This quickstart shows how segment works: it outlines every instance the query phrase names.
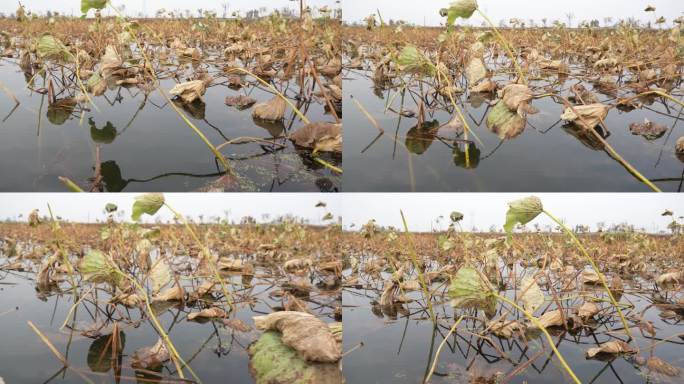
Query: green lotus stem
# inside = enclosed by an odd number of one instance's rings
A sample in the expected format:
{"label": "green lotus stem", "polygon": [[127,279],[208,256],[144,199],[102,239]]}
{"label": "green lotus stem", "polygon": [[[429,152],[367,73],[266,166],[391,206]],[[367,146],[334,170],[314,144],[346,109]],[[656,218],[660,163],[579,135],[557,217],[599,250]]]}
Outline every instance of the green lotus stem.
{"label": "green lotus stem", "polygon": [[[443,73],[440,69],[435,66],[431,64],[431,66],[435,69],[438,74],[438,82],[443,76],[447,83],[447,94],[450,100],[450,101],[458,115],[465,128],[465,138],[467,141],[467,132],[471,132],[475,138],[480,144],[484,146],[484,145],[477,135],[472,130],[466,120],[461,110],[456,103],[453,97],[450,89],[451,85],[451,82],[447,75]],[[466,147],[466,154],[468,150]]]}
{"label": "green lotus stem", "polygon": [[[231,175],[235,174],[225,158],[199,129],[198,127],[193,124],[177,106],[173,103],[160,86],[159,85],[158,91],[179,116],[200,138],[211,151],[221,164],[224,170]],[[142,47],[135,31],[130,26],[126,26],[127,30],[136,41],[137,47]],[[145,53],[144,49],[139,50],[145,60],[143,69],[146,69],[148,62],[151,67],[151,62]],[[107,3],[120,18],[125,18],[116,7],[112,6],[109,1]],[[160,85],[159,80],[153,70],[149,70],[149,74],[153,77],[155,82]]]}
{"label": "green lotus stem", "polygon": [[455,323],[451,328],[440,344],[435,354],[435,357],[431,366],[430,370],[423,383],[426,384],[428,383],[435,369],[442,349],[447,340],[455,330],[464,317],[463,314]]}
{"label": "green lotus stem", "polygon": [[233,302],[232,296],[227,289],[223,280],[220,275],[216,266],[213,261],[210,257],[210,253],[206,246],[200,240],[194,230],[190,225],[188,221],[178,212],[165,202],[164,201],[164,205],[174,214],[176,218],[182,222],[193,238],[197,245],[201,247],[209,265],[211,267],[214,278],[218,280],[224,294],[226,301],[226,303],[231,310],[233,307]]}
{"label": "green lotus stem", "polygon": [[270,84],[262,79],[258,76],[250,71],[245,69],[235,67],[237,68],[232,68],[228,70],[228,73],[235,71],[244,73],[253,77],[263,85],[267,87],[270,90],[275,93],[289,105],[298,116],[303,121],[307,124],[310,124],[310,120],[287,98]]}
{"label": "green lotus stem", "polygon": [[336,172],[342,174],[344,170],[324,160],[317,156],[313,158],[313,159],[320,164]]}
{"label": "green lotus stem", "polygon": [[538,319],[521,307],[514,302],[505,297],[500,295],[496,292],[491,292],[491,294],[500,300],[514,307],[533,323],[545,336],[549,343],[549,345],[557,356],[560,363],[576,384],[582,384],[568,364],[560,352],[556,347],[553,339],[544,326],[540,323]]}
{"label": "green lotus stem", "polygon": [[[183,367],[187,367],[190,372],[195,379],[196,380],[201,383],[201,381],[188,364],[183,359],[180,355],[166,332],[154,313],[147,293],[136,279],[123,272],[115,265],[113,265],[113,271],[133,283],[144,298],[147,310],[151,320],[154,326],[160,334],[162,338],[171,352],[171,356],[180,378],[184,380],[184,375],[182,369]],[[178,363],[182,363],[182,366]]]}
{"label": "green lotus stem", "polygon": [[618,304],[611,291],[604,276],[600,271],[594,260],[593,260],[584,247],[572,231],[563,223],[548,211],[543,210],[544,213],[563,229],[566,234],[570,237],[590,264],[592,268],[596,273],[612,304],[616,309],[621,320],[627,336],[631,339],[632,335],[631,336],[630,328],[623,314],[619,304]]}
{"label": "green lotus stem", "polygon": [[404,214],[401,209],[400,212],[406,236],[409,241],[410,246],[409,253],[411,260],[418,275],[418,277],[422,290],[424,298],[428,307],[429,313],[432,321],[436,324],[436,317],[434,313],[431,301],[431,296],[428,289],[427,284],[418,262],[417,255],[414,244],[411,237]]}
{"label": "green lotus stem", "polygon": [[523,84],[527,84],[527,81],[521,67],[519,65],[515,56],[514,55],[509,43],[500,33],[491,20],[477,7],[477,12],[482,16],[489,25],[498,39],[504,46],[511,60],[514,65]]}
{"label": "green lotus stem", "polygon": [[74,276],[74,268],[69,259],[67,253],[62,244],[59,234],[60,234],[58,224],[54,217],[50,204],[47,204],[51,219],[52,226],[51,224],[53,234],[57,239],[56,243],[62,256],[62,261],[67,268],[67,273],[69,276],[73,289],[74,302],[78,301],[78,295],[77,286]]}

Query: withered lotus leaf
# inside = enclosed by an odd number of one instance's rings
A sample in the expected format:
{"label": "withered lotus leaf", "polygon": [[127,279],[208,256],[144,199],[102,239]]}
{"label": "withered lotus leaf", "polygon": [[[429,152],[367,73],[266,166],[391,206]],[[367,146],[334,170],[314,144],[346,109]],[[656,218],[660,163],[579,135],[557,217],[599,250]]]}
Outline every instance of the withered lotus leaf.
{"label": "withered lotus leaf", "polygon": [[267,102],[259,103],[255,105],[252,114],[253,118],[266,121],[278,121],[283,120],[287,104],[280,96],[275,96]]}
{"label": "withered lotus leaf", "polygon": [[150,370],[158,370],[166,361],[170,360],[170,354],[163,340],[160,338],[153,346],[140,348],[134,352],[131,365],[134,368]]}
{"label": "withered lotus leaf", "polygon": [[611,354],[615,355],[620,354],[633,354],[639,351],[625,342],[620,340],[614,340],[602,344],[598,347],[590,348],[586,350],[586,358],[592,358],[600,354]]}
{"label": "withered lotus leaf", "polygon": [[172,88],[169,92],[171,95],[178,96],[185,103],[191,103],[197,99],[202,100],[202,95],[204,95],[206,88],[205,81],[201,80],[194,80],[178,84]]}
{"label": "withered lotus leaf", "polygon": [[288,138],[297,146],[325,152],[342,152],[342,125],[338,124],[323,122],[315,122],[306,125],[294,131]]}
{"label": "withered lotus leaf", "polygon": [[572,122],[581,127],[587,129],[591,129],[606,119],[607,114],[608,116],[609,107],[600,103],[595,103],[594,104],[575,106],[566,108],[561,117],[562,120]]}
{"label": "withered lotus leaf", "polygon": [[253,318],[257,329],[267,331],[272,330],[279,331],[282,335],[282,339],[283,343],[293,348],[304,360],[312,362],[325,362],[329,363],[339,361],[342,357],[340,345],[336,341],[330,329],[323,321],[312,315],[307,313],[294,311],[281,311],[262,316],[257,316]]}
{"label": "withered lotus leaf", "polygon": [[188,314],[187,319],[190,321],[200,318],[208,319],[213,318],[222,318],[227,316],[226,312],[222,308],[216,307],[209,307],[211,308],[206,308],[198,312],[195,312]]}
{"label": "withered lotus leaf", "polygon": [[237,96],[229,96],[225,98],[225,104],[229,106],[233,106],[240,110],[246,109],[250,107],[256,103],[256,99],[248,96],[242,95]]}

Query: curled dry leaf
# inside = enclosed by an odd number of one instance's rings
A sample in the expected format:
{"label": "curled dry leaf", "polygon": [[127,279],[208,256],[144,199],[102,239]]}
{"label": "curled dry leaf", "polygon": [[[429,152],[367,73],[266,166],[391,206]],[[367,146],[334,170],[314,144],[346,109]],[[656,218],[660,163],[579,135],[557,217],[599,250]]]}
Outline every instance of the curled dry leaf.
{"label": "curled dry leaf", "polygon": [[641,123],[633,123],[629,125],[630,132],[634,135],[638,135],[642,136],[648,140],[655,140],[663,136],[667,132],[667,128],[664,125],[651,122],[647,119],[645,119],[643,124]]}
{"label": "curled dry leaf", "polygon": [[592,129],[607,117],[609,109],[608,106],[600,103],[594,103],[594,104],[575,106],[572,109],[567,107],[561,117],[561,119],[565,121],[572,122],[581,127],[587,129]]}
{"label": "curled dry leaf", "polygon": [[289,272],[304,269],[311,267],[312,263],[311,259],[298,258],[296,259],[291,259],[285,262],[283,266],[284,269]]}
{"label": "curled dry leaf", "polygon": [[651,356],[647,361],[646,364],[649,369],[650,370],[657,373],[672,377],[679,376],[681,372],[679,368],[674,366],[655,356]]}
{"label": "curled dry leaf", "polygon": [[472,86],[469,88],[470,92],[475,93],[488,93],[493,92],[497,90],[497,83],[489,79],[486,80],[476,85]]}
{"label": "curled dry leaf", "polygon": [[522,334],[525,330],[525,326],[519,322],[514,320],[510,320],[500,319],[501,320],[489,322],[486,327],[493,333],[497,336],[505,338],[510,338],[517,334]]}
{"label": "curled dry leaf", "polygon": [[220,318],[226,317],[226,312],[222,309],[218,307],[209,307],[211,308],[206,308],[198,312],[195,312],[188,314],[187,319],[190,321],[197,319],[201,319]]}
{"label": "curled dry leaf", "polygon": [[637,349],[632,347],[628,344],[620,340],[614,340],[602,344],[598,347],[590,348],[586,351],[586,358],[592,358],[600,354],[609,354],[613,355],[622,354],[631,354],[639,352]]}
{"label": "curled dry leaf", "polygon": [[519,136],[523,132],[526,125],[526,119],[514,112],[510,111],[506,105],[500,100],[488,114],[486,121],[487,127],[501,139],[512,139]]}
{"label": "curled dry leaf", "polygon": [[519,116],[523,117],[529,114],[533,114],[538,112],[535,108],[529,105],[529,103],[532,99],[534,95],[528,86],[521,84],[508,84],[500,92],[500,97],[507,108],[511,111],[516,112]]}
{"label": "curled dry leaf", "polygon": [[224,257],[218,260],[217,266],[219,270],[238,271],[242,271],[244,267],[243,260]]}
{"label": "curled dry leaf", "polygon": [[535,312],[545,301],[544,295],[540,288],[533,277],[527,277],[521,279],[519,291],[522,296],[521,298],[522,300],[523,308],[527,311],[531,313]]}
{"label": "curled dry leaf", "polygon": [[191,103],[198,99],[201,100],[206,90],[206,85],[205,81],[201,80],[194,80],[192,81],[186,82],[178,84],[172,88],[169,92],[172,95],[177,96],[185,103]]}
{"label": "curled dry leaf", "polygon": [[549,311],[543,314],[538,320],[539,324],[545,328],[556,326],[564,326],[563,319],[563,315],[561,310],[552,310],[554,311]]}
{"label": "curled dry leaf", "polygon": [[330,329],[323,321],[310,314],[301,312],[291,311],[282,311],[263,316],[258,316],[253,318],[257,329],[262,330],[276,330],[282,333],[282,339],[283,343],[293,348],[301,357],[307,361],[316,362],[338,362],[341,358],[341,349]]}
{"label": "curled dry leaf", "polygon": [[327,152],[342,152],[342,125],[324,122],[316,122],[305,125],[290,134],[289,138],[296,146]]}
{"label": "curled dry leaf", "polygon": [[225,99],[225,104],[229,106],[235,106],[238,110],[242,110],[247,109],[256,103],[256,99],[248,96],[242,95],[237,96],[227,96]]}
{"label": "curled dry leaf", "polygon": [[156,295],[152,297],[153,301],[159,302],[166,301],[182,301],[185,296],[185,292],[183,288],[179,285],[175,285],[160,292]]}
{"label": "curled dry leaf", "polygon": [[161,337],[154,346],[141,348],[135,351],[133,356],[131,366],[135,368],[150,370],[158,370],[166,361],[170,360],[170,355]]}
{"label": "curled dry leaf", "polygon": [[659,286],[664,287],[679,284],[682,278],[682,271],[674,271],[672,272],[664,273],[656,278],[656,284]]}
{"label": "curled dry leaf", "polygon": [[585,302],[577,309],[577,313],[579,317],[585,319],[590,318],[597,314],[598,313],[600,309],[597,304],[593,303],[594,302],[586,301],[588,302]]}
{"label": "curled dry leaf", "polygon": [[239,332],[246,333],[251,332],[252,328],[247,324],[243,321],[237,318],[232,318],[234,319],[225,319],[223,320],[223,324],[228,327]]}
{"label": "curled dry leaf", "polygon": [[284,117],[285,112],[287,104],[280,96],[275,96],[267,102],[261,103],[256,104],[253,110],[252,116],[256,119],[267,121],[281,121]]}
{"label": "curled dry leaf", "polygon": [[675,152],[677,156],[680,160],[684,162],[684,136],[678,139],[675,146]]}
{"label": "curled dry leaf", "polygon": [[473,57],[469,62],[466,68],[466,74],[469,84],[475,85],[481,80],[485,79],[487,75],[487,70],[482,59],[481,58]]}

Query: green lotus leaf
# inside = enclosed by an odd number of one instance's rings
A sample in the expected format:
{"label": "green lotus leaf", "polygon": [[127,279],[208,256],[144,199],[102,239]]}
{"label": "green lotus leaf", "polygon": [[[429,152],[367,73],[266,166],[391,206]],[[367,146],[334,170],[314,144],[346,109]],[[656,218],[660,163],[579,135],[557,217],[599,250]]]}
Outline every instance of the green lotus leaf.
{"label": "green lotus leaf", "polygon": [[541,200],[535,196],[531,196],[529,197],[513,201],[509,203],[509,209],[506,215],[506,222],[504,225],[504,229],[510,238],[513,229],[517,223],[524,225],[531,221],[543,212],[543,206]]}
{"label": "green lotus leaf", "polygon": [[306,361],[298,355],[296,351],[282,342],[282,336],[276,331],[267,331],[259,339],[248,348],[250,359],[250,369],[255,379],[256,384],[307,384],[320,383],[324,384],[343,383],[344,379],[337,363],[311,363]]}
{"label": "green lotus leaf", "polygon": [[476,0],[459,0],[454,2],[453,2],[447,10],[447,26],[453,25],[457,18],[462,18],[467,19],[471,17],[473,13],[478,9],[478,5]]}
{"label": "green lotus leaf", "polygon": [[105,210],[107,213],[111,213],[116,211],[118,210],[118,206],[115,204],[111,203],[107,203],[105,206]]}
{"label": "green lotus leaf", "polygon": [[101,9],[105,8],[107,4],[107,0],[81,0],[81,11],[83,15],[87,14],[90,9]]}
{"label": "green lotus leaf", "polygon": [[476,308],[485,310],[486,312],[491,310],[496,307],[496,297],[493,295],[494,289],[486,276],[480,273],[475,269],[471,267],[464,266],[458,270],[456,274],[452,277],[448,293],[452,299],[451,306],[459,308]]}
{"label": "green lotus leaf", "polygon": [[161,208],[165,201],[163,194],[159,193],[151,193],[136,197],[133,205],[132,212],[132,216],[131,216],[134,221],[139,221],[142,214],[154,215]]}
{"label": "green lotus leaf", "polygon": [[511,139],[520,135],[523,131],[526,124],[526,120],[515,112],[514,111],[510,111],[503,101],[499,101],[489,113],[488,113],[486,122],[488,128],[500,138],[503,139]]}

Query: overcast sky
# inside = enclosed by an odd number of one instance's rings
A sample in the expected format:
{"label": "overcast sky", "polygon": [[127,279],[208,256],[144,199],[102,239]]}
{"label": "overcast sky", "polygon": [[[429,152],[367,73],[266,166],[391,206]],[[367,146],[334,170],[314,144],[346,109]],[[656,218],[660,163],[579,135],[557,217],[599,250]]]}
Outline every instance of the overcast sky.
{"label": "overcast sky", "polygon": [[[570,1],[562,0],[478,0],[479,8],[496,24],[503,19],[518,18],[524,20],[535,19],[539,24],[542,18],[548,18],[549,24],[556,19],[567,23],[566,13],[571,13],[575,15],[573,26],[580,20],[598,19],[603,26],[603,18],[610,17],[615,21],[632,17],[645,21],[652,21],[656,19],[653,13],[647,13],[643,10],[649,5],[656,6],[656,16],[665,16],[668,20],[668,26],[674,18],[681,16],[684,9],[684,0],[574,0]],[[391,0],[343,0],[343,19],[348,22],[359,21],[379,9],[383,20],[402,20],[421,25],[425,24],[436,26],[445,20],[439,16],[439,9],[448,7],[450,0],[423,0],[419,1]],[[478,25],[484,20],[477,14],[471,18],[472,25]]]}
{"label": "overcast sky", "polygon": [[[501,229],[504,223],[509,201],[529,196],[531,194],[500,194],[478,193],[436,194],[402,194],[344,194],[342,214],[344,226],[348,230],[353,222],[357,228],[374,218],[379,225],[403,228],[399,211],[403,209],[410,231],[430,231],[438,216],[443,215],[442,229],[446,228],[451,211],[458,211],[464,214],[463,229],[470,229],[474,226],[487,231],[492,224]],[[661,213],[666,209],[674,211],[676,215],[684,215],[684,198],[676,194],[546,194],[536,194],[541,199],[545,209],[572,226],[579,224],[591,225],[592,230],[596,229],[595,224],[602,221],[607,224],[626,222],[633,224],[638,228],[642,226],[653,233],[665,229],[672,217],[662,217]],[[538,223],[543,227],[552,221],[540,216],[531,223]]]}
{"label": "overcast sky", "polygon": [[[164,195],[168,204],[185,216],[189,215],[196,218],[202,214],[206,219],[213,216],[225,217],[224,212],[228,212],[230,220],[239,221],[242,217],[251,216],[260,221],[264,213],[270,215],[270,219],[288,214],[307,219],[312,223],[319,223],[326,212],[330,212],[337,217],[341,212],[339,201],[341,195],[314,193],[301,193],[279,194],[257,193],[221,194],[201,193],[169,193]],[[42,193],[2,193],[0,197],[0,219],[16,218],[22,213],[24,221],[33,209],[38,208],[41,215],[49,215],[47,204],[51,205],[54,214],[70,221],[93,222],[97,219],[105,219],[104,207],[108,203],[118,204],[119,210],[125,210],[125,219],[130,219],[131,208],[135,197],[141,195],[132,193],[110,194]],[[156,216],[166,220],[173,217],[163,206]],[[324,209],[314,207],[320,200],[328,204]],[[144,215],[147,221],[151,222],[150,216]]]}
{"label": "overcast sky", "polygon": [[[222,4],[229,3],[229,14],[236,10],[243,11],[265,7],[271,10],[286,7],[299,11],[299,1],[278,0],[155,0],[113,0],[112,4],[116,6],[125,5],[126,15],[134,16],[143,11],[149,16],[153,16],[156,10],[163,8],[167,10],[178,9],[182,11],[188,9],[194,12],[200,8],[204,10],[215,10],[220,17],[222,13]],[[42,14],[49,10],[67,14],[80,15],[80,0],[21,0],[22,4],[29,10],[33,10]],[[8,14],[16,11],[19,2],[12,0],[0,0],[0,12]],[[335,7],[335,0],[305,0],[305,5]]]}

